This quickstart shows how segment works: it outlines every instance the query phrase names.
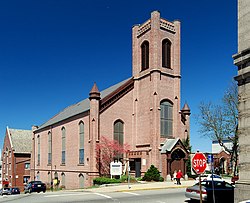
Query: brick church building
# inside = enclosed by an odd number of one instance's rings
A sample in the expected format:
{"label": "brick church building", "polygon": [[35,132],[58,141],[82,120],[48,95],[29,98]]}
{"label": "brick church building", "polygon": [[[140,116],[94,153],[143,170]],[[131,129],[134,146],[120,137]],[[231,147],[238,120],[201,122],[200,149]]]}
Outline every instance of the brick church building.
{"label": "brick church building", "polygon": [[180,84],[181,80],[180,65],[180,21],[170,22],[160,17],[158,10],[151,13],[151,18],[142,24],[132,27],[132,76],[127,79],[100,92],[96,83],[90,91],[89,97],[82,101],[66,108],[49,120],[40,126],[33,128],[33,149],[31,165],[32,177],[49,183],[55,178],[60,180],[60,185],[68,188],[82,188],[92,185],[92,179],[100,175],[96,165],[96,145],[100,140],[101,136],[117,140],[122,144],[130,145],[130,150],[126,156],[130,159],[131,174],[136,177],[142,176],[152,164],[157,167],[165,179],[170,177],[174,170],[180,169],[186,174],[186,164],[189,154],[182,141],[189,138],[189,125],[190,109],[186,103],[182,109],[180,105]]}

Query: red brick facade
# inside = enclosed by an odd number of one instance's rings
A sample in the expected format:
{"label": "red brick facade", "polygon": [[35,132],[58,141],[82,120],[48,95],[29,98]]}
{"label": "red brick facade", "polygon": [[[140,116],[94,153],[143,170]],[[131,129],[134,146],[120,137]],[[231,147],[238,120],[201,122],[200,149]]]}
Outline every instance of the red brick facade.
{"label": "red brick facade", "polygon": [[[181,141],[189,136],[189,122],[190,110],[186,104],[184,109],[180,108],[180,21],[170,22],[164,19],[160,18],[160,13],[155,11],[151,13],[151,18],[142,25],[133,26],[133,69],[131,78],[116,85],[100,93],[95,83],[88,99],[67,108],[47,122],[33,131],[32,178],[40,179],[48,184],[56,176],[60,181],[59,186],[64,186],[67,188],[77,188],[90,186],[94,177],[99,176],[99,172],[96,166],[96,145],[99,141],[101,136],[105,136],[110,139],[114,139],[114,124],[119,120],[123,126],[123,143],[127,143],[130,147],[130,152],[126,155],[130,158],[131,174],[137,177],[143,175],[152,164],[156,166],[161,172],[161,175],[165,178],[172,173],[173,169],[182,169],[185,173],[185,162],[188,156],[188,153]],[[171,123],[171,134],[167,136],[161,136],[161,102],[166,101],[172,106]],[[170,62],[171,66],[167,68],[162,66],[162,43],[165,39],[169,40],[171,44]],[[84,163],[79,164],[79,152],[79,124],[84,122]],[[149,65],[147,69],[142,70],[142,59],[147,56],[142,56],[142,45],[146,40],[149,45],[149,57],[148,61]],[[62,128],[66,129],[65,163],[62,163],[63,144],[62,143]],[[50,143],[48,134],[51,134],[52,139]],[[51,153],[51,163],[47,163]],[[167,140],[172,140],[176,142],[167,142]],[[78,110],[81,106],[83,110]]]}
{"label": "red brick facade", "polygon": [[[30,170],[31,152],[22,152],[16,151],[16,148],[12,141],[12,136],[11,132],[12,131],[7,128],[2,151],[2,180],[5,181],[6,185],[3,185],[4,188],[5,186],[12,187],[18,187],[22,192],[24,188],[24,186],[30,179]],[[29,142],[31,143],[31,136]],[[30,130],[30,135],[31,135],[31,131]]]}

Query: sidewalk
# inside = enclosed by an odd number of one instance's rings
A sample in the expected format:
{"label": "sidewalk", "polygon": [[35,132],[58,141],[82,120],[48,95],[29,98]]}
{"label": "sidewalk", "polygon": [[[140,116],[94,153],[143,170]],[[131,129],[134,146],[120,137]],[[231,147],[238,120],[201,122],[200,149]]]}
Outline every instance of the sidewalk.
{"label": "sidewalk", "polygon": [[123,183],[124,184],[107,185],[98,187],[99,188],[94,188],[84,189],[84,191],[104,192],[127,192],[141,190],[149,190],[158,189],[177,188],[186,188],[186,187],[194,185],[195,181],[196,180],[182,180],[181,183],[181,185],[178,185],[174,182],[173,181],[169,182],[144,182],[127,184]]}

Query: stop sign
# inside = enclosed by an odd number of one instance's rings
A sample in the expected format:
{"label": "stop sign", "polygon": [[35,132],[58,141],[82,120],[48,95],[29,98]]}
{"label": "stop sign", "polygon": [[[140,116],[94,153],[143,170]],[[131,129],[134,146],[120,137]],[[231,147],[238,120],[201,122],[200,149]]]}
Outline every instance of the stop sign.
{"label": "stop sign", "polygon": [[192,167],[194,171],[198,174],[204,173],[205,170],[207,166],[207,160],[204,154],[199,152],[197,152],[192,159]]}

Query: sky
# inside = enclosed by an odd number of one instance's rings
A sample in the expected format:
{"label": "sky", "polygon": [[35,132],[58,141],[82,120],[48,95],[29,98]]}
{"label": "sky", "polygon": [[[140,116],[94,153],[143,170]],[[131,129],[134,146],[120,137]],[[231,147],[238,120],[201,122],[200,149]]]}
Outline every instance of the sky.
{"label": "sky", "polygon": [[190,138],[193,151],[211,152],[212,141],[208,138],[202,137],[199,131],[199,127],[195,118],[199,113],[198,105],[202,102],[208,102],[219,103],[224,93],[237,73],[237,67],[233,65],[232,55],[237,53],[237,0],[132,0],[36,0],[0,0],[0,91],[1,95],[0,108],[0,145],[2,149],[6,127],[18,129],[31,129],[32,125],[41,125],[63,109],[88,97],[92,87],[95,81],[100,91],[101,91],[132,76],[132,27],[137,24],[141,24],[149,19],[152,11],[158,10],[162,18],[172,21],[177,19],[181,21],[181,107],[187,102],[191,110],[191,117]]}

